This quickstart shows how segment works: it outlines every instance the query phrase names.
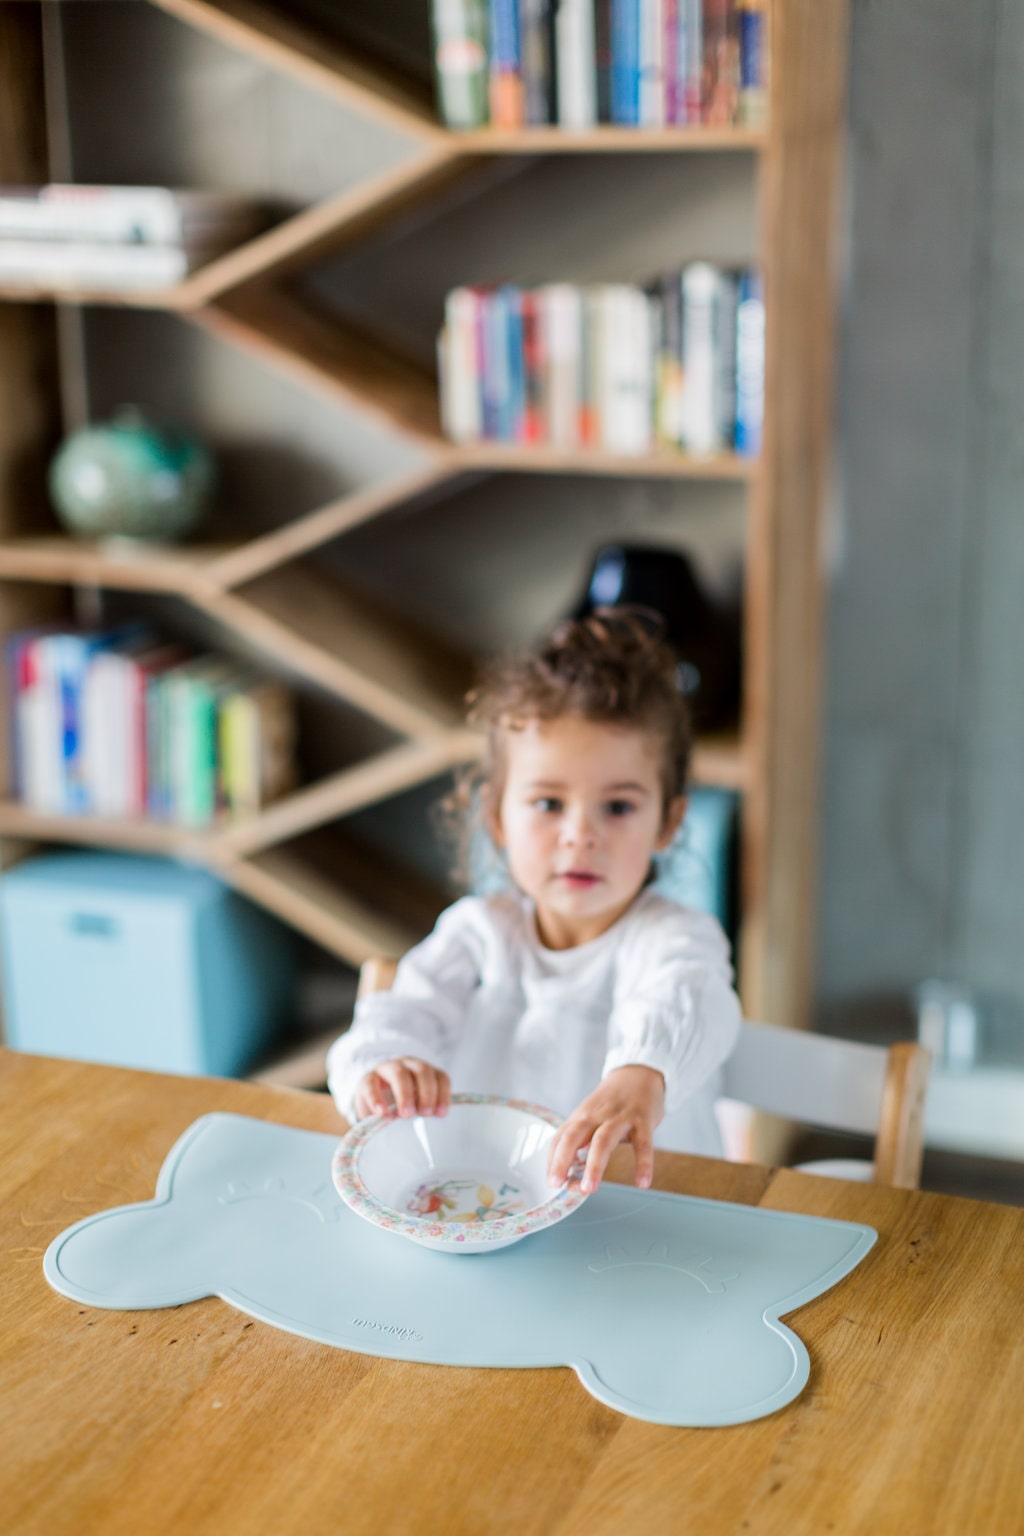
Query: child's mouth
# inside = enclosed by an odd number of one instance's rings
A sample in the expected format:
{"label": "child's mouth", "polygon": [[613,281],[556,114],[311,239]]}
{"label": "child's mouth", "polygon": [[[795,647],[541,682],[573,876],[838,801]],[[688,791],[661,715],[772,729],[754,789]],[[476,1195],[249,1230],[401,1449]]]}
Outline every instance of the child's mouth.
{"label": "child's mouth", "polygon": [[600,878],[597,874],[585,871],[574,871],[563,872],[559,878],[572,888],[582,889],[591,887],[599,882]]}

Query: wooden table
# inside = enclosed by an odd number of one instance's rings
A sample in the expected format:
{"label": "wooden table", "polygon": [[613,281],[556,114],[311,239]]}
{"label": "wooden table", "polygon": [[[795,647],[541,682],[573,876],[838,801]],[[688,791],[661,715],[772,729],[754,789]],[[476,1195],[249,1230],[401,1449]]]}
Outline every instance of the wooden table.
{"label": "wooden table", "polygon": [[250,1319],[215,1298],[156,1313],[89,1310],[52,1292],[40,1265],[49,1240],[74,1220],[105,1207],[150,1198],[165,1152],[196,1116],[220,1108],[315,1130],[340,1128],[326,1097],[233,1082],[176,1078],[0,1053],[0,1405],[0,1529],[8,1536],[165,1536],[301,1536],[415,1533],[430,1536],[551,1533],[555,1536],[729,1536],[734,1533],[1020,1536],[1024,1522],[1024,1210],[932,1195],[902,1192],[702,1159],[661,1156],[655,1182],[664,1189],[870,1223],[881,1235],[876,1248],[848,1279],[792,1316],[812,1358],[811,1383],[793,1405],[752,1424],[715,1430],[674,1430],[623,1418],[590,1398],[568,1368],[524,1371],[441,1368],[377,1360],[305,1341]]}

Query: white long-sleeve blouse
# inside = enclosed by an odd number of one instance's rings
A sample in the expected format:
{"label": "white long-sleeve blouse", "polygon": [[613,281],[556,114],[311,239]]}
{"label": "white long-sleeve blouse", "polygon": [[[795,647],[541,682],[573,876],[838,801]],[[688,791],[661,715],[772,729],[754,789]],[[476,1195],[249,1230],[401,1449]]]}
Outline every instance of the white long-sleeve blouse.
{"label": "white long-sleeve blouse", "polygon": [[657,1147],[720,1156],[723,1151],[714,1110],[721,1066],[736,1045],[741,1016],[725,934],[714,918],[681,906],[647,888],[608,931],[588,943],[558,951],[545,948],[538,938],[532,902],[516,894],[462,898],[441,915],[432,934],[401,959],[392,989],[360,1000],[351,1028],[332,1045],[327,1058],[329,1088],[344,1116],[353,1120],[355,1091],[365,1074],[387,1059],[415,1055],[449,1074],[454,1092],[495,1093],[543,1104],[566,1116],[615,1068],[636,1063],[659,1070],[666,1081],[665,1116],[654,1137]]}

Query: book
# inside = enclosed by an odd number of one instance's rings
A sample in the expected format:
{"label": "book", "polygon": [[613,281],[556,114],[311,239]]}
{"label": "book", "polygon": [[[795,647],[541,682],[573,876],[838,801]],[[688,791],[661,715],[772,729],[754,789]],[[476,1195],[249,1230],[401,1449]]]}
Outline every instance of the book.
{"label": "book", "polygon": [[688,451],[701,456],[721,450],[729,439],[723,436],[720,408],[720,366],[717,353],[724,296],[723,273],[708,262],[693,262],[682,270],[683,357],[682,440]]}
{"label": "book", "polygon": [[284,686],[272,680],[243,678],[227,692],[221,705],[219,721],[219,748],[222,774],[221,783],[225,808],[234,816],[252,814],[291,790],[295,782],[296,717],[293,697]]}
{"label": "book", "polygon": [[554,38],[556,0],[519,0],[521,38],[520,50],[524,87],[524,122],[536,126],[558,122],[557,91],[555,73]]}
{"label": "book", "polygon": [[654,286],[658,321],[655,354],[655,436],[663,446],[678,448],[683,442],[683,400],[684,392],[682,322],[682,293],[679,275],[674,273],[661,277]]}
{"label": "book", "polygon": [[520,291],[511,285],[503,285],[497,296],[501,308],[506,338],[508,377],[508,396],[505,414],[505,430],[509,440],[523,442],[526,438],[526,394],[523,344],[522,299]]}
{"label": "book", "polygon": [[581,328],[583,311],[582,297],[579,289],[567,283],[553,283],[538,290],[538,301],[541,305],[546,341],[546,381],[545,394],[548,410],[548,440],[554,448],[571,448],[577,446],[579,433]]}
{"label": "book", "polygon": [[683,114],[680,121],[690,125],[700,124],[702,117],[703,72],[703,0],[679,0],[678,20],[679,32],[677,43],[677,70],[682,83],[682,102]]}
{"label": "book", "polygon": [[150,744],[148,730],[148,692],[151,681],[171,667],[188,659],[183,647],[157,639],[145,631],[134,638],[100,653],[91,661],[86,674],[83,699],[83,751],[90,812],[116,818],[143,818],[149,810]]}
{"label": "book", "polygon": [[481,294],[475,289],[461,286],[447,295],[441,353],[441,398],[444,429],[454,442],[471,442],[479,440],[483,434],[481,403],[481,362],[479,353]]}
{"label": "book", "polygon": [[734,445],[736,416],[738,275],[732,271],[719,268],[713,342],[715,358],[713,409],[715,418],[717,439],[722,448],[730,448]]}
{"label": "book", "polygon": [[611,12],[613,0],[593,0],[595,51],[596,107],[598,123],[607,124],[612,122],[612,89],[611,84],[612,64]]}
{"label": "book", "polygon": [[703,76],[701,99],[701,119],[706,125],[720,126],[732,123],[736,120],[739,77],[739,50],[735,8],[732,0],[703,0],[702,19],[702,42]]}
{"label": "book", "polygon": [[63,810],[63,791],[59,770],[61,756],[59,696],[48,674],[45,654],[40,647],[40,640],[55,632],[57,625],[47,624],[14,634],[8,643],[7,652],[11,692],[11,740],[14,757],[12,780],[18,798],[40,811],[58,814]]}
{"label": "book", "polygon": [[665,0],[642,0],[640,8],[640,21],[638,71],[639,78],[638,123],[645,128],[659,128],[666,122],[665,25]]}
{"label": "book", "polygon": [[511,421],[509,337],[506,302],[502,291],[491,291],[482,296],[482,330],[483,344],[481,378],[482,415],[484,436],[492,440],[508,441],[512,435]]}
{"label": "book", "polygon": [[739,35],[740,75],[737,112],[738,122],[749,127],[762,127],[768,120],[768,68],[767,23],[765,0],[735,0]]}
{"label": "book", "polygon": [[149,186],[119,186],[53,183],[40,186],[0,186],[0,240],[12,239],[164,246],[206,244],[214,237],[242,238],[263,223],[265,214],[253,199],[212,191]]}
{"label": "book", "polygon": [[745,271],[739,276],[736,329],[736,398],[735,447],[738,454],[755,457],[761,452],[763,432],[765,349],[765,315],[763,282],[759,272]]}
{"label": "book", "polygon": [[684,81],[680,75],[678,65],[680,34],[679,11],[682,0],[663,0],[662,20],[663,34],[664,122],[671,125],[685,121]]}
{"label": "book", "polygon": [[454,129],[474,129],[487,122],[489,110],[488,36],[487,0],[432,0],[432,18],[435,74],[441,115],[447,126]]}
{"label": "book", "polygon": [[200,828],[213,823],[218,807],[218,711],[221,698],[229,693],[237,679],[238,669],[234,664],[214,657],[201,657],[170,672],[168,705],[171,819],[179,825]]}
{"label": "book", "polygon": [[490,49],[489,54],[489,99],[490,121],[494,127],[515,128],[523,125],[525,109],[523,76],[521,66],[519,0],[489,0]]}
{"label": "book", "polygon": [[566,128],[587,129],[598,122],[597,71],[594,0],[561,0],[555,19],[558,122]]}
{"label": "book", "polygon": [[102,242],[9,239],[0,241],[0,283],[35,288],[89,288],[98,290],[163,288],[179,282],[214,252],[207,249],[190,251],[178,246],[145,244],[133,245]]}
{"label": "book", "polygon": [[646,294],[641,289],[625,284],[605,284],[601,290],[602,326],[602,354],[600,412],[602,443],[609,451],[624,454],[642,454],[650,449],[652,436],[651,362],[652,356],[651,311]]}
{"label": "book", "polygon": [[535,291],[524,291],[520,298],[522,338],[524,404],[523,419],[523,441],[530,446],[544,442],[547,436],[547,410],[545,394],[546,360],[546,339],[541,306]]}
{"label": "book", "polygon": [[617,124],[634,125],[639,124],[640,97],[640,0],[611,0],[610,23],[611,55],[611,121]]}

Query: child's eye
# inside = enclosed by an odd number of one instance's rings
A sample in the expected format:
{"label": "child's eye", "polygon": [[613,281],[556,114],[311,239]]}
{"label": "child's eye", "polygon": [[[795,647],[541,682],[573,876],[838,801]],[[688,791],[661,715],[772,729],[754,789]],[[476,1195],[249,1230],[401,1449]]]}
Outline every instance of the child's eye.
{"label": "child's eye", "polygon": [[542,796],[535,799],[532,803],[534,808],[543,813],[551,814],[560,812],[562,808],[562,803],[558,798],[549,796]]}
{"label": "child's eye", "polygon": [[616,799],[609,802],[607,806],[607,810],[610,815],[614,817],[619,817],[626,816],[634,812],[636,808],[635,803],[624,799]]}

